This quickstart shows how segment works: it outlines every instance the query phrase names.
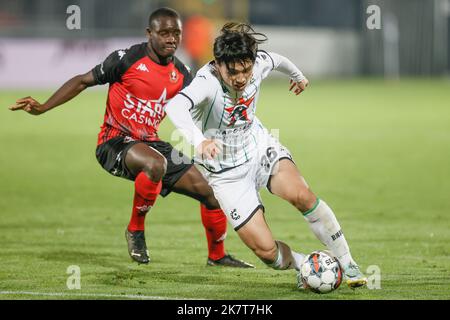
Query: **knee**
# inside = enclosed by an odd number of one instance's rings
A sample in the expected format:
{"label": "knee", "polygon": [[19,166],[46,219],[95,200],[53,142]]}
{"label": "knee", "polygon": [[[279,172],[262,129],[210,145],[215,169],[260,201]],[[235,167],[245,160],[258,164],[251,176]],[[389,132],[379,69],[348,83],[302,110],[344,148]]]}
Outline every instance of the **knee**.
{"label": "knee", "polygon": [[220,209],[220,205],[217,199],[215,198],[214,194],[211,189],[211,192],[205,196],[204,197],[202,203],[209,209]]}
{"label": "knee", "polygon": [[193,184],[192,187],[194,191],[197,196],[196,199],[197,199],[210,210],[220,209],[220,205],[214,194],[213,190],[212,189],[207,183],[208,182],[200,182],[202,183]]}
{"label": "knee", "polygon": [[143,170],[151,180],[156,182],[161,180],[165,174],[167,170],[167,160],[162,156],[158,156],[157,158],[153,158],[147,161],[143,169]]}
{"label": "knee", "polygon": [[297,190],[296,191],[293,196],[290,200],[290,203],[296,207],[299,211],[304,212],[305,212],[311,209],[314,205],[316,201],[316,197],[309,188],[301,188]]}

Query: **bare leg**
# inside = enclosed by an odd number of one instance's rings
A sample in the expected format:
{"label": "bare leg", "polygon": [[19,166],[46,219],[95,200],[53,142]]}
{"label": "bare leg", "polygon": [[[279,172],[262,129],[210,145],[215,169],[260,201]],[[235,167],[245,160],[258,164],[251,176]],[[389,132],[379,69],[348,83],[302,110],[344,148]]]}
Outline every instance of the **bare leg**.
{"label": "bare leg", "polygon": [[214,195],[212,188],[208,184],[206,180],[203,176],[198,170],[195,166],[191,166],[191,167],[175,184],[173,188],[174,192],[188,196],[197,200],[204,204],[208,209],[220,209],[220,206]]}
{"label": "bare leg", "polygon": [[271,177],[270,184],[270,189],[272,193],[286,200],[303,213],[313,208],[317,200],[317,198],[310,189],[305,180],[293,162],[287,159],[283,159],[279,162],[279,166],[276,174]]}
{"label": "bare leg", "polygon": [[289,246],[283,242],[274,240],[273,236],[264,218],[264,215],[261,209],[241,228],[237,232],[242,241],[266,264],[271,267],[278,270],[282,270],[294,268],[299,269],[302,260],[304,256],[291,250]]}
{"label": "bare leg", "polygon": [[149,179],[155,182],[157,182],[161,180],[165,173],[167,168],[167,162],[164,156],[155,150],[144,143],[137,143],[129,149],[126,155],[125,159],[125,163],[129,170],[136,176],[142,171],[146,174]]}

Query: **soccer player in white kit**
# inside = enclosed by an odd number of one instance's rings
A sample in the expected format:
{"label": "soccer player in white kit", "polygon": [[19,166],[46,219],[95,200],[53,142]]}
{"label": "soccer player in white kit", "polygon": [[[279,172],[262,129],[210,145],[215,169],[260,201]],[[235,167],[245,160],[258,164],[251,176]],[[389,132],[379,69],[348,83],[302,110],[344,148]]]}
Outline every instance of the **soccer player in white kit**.
{"label": "soccer player in white kit", "polygon": [[[254,32],[247,24],[229,23],[222,28],[220,36],[215,39],[214,48],[214,60],[200,69],[191,84],[174,97],[165,107],[167,115],[197,151],[194,160],[213,189],[223,211],[243,242],[265,263],[274,269],[283,270],[293,268],[300,270],[304,255],[293,251],[285,242],[275,240],[264,218],[264,209],[258,190],[264,186],[272,193],[291,203],[302,213],[316,237],[337,257],[343,268],[347,283],[352,288],[365,285],[367,280],[351,256],[350,250],[339,224],[331,208],[311,191],[296,166],[289,151],[275,138],[268,132],[255,115],[261,82],[273,70],[277,70],[289,76],[291,80],[290,90],[298,95],[307,87],[308,81],[297,67],[288,59],[275,53],[258,50],[258,44],[268,39],[262,34]],[[301,281],[297,284],[301,287]]]}

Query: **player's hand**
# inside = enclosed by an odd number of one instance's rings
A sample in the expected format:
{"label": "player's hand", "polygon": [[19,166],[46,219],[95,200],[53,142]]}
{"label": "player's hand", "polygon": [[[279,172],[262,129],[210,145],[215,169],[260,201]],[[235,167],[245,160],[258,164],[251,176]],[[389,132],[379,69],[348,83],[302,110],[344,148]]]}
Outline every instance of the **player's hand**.
{"label": "player's hand", "polygon": [[302,81],[298,81],[298,82],[291,79],[290,82],[290,87],[289,91],[295,90],[293,92],[297,95],[304,91],[309,84],[309,80],[306,78],[305,77]]}
{"label": "player's hand", "polygon": [[30,114],[35,115],[39,115],[45,112],[46,111],[45,107],[32,97],[29,96],[24,98],[17,100],[15,105],[10,106],[9,109],[12,111],[22,110]]}
{"label": "player's hand", "polygon": [[197,151],[201,156],[202,158],[206,157],[207,159],[211,160],[219,154],[221,153],[220,147],[218,145],[214,140],[208,139],[204,141],[197,147]]}

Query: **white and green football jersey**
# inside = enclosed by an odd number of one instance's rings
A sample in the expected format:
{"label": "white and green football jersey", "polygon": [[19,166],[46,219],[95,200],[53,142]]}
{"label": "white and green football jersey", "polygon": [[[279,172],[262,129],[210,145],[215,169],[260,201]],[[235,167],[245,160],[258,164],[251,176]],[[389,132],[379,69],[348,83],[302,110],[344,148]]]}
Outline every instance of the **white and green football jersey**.
{"label": "white and green football jersey", "polygon": [[[296,81],[300,81],[305,78],[299,69],[286,58],[277,54],[258,51],[257,57],[253,67],[252,77],[242,92],[236,92],[225,85],[216,73],[213,63],[209,63],[200,69],[191,83],[180,92],[166,107],[166,112],[177,127],[182,130],[191,142],[196,146],[201,142],[202,138],[214,139],[222,146],[222,152],[213,160],[194,158],[196,162],[213,172],[219,172],[239,166],[251,160],[254,156],[256,151],[255,126],[261,125],[255,114],[262,80],[273,70],[278,70],[287,74]],[[180,96],[184,97],[184,104],[189,104],[190,114],[196,126],[201,132],[204,137],[196,137],[193,132],[189,138],[189,132],[196,131],[191,129],[184,123],[177,121],[179,114],[175,111],[181,102]]]}

